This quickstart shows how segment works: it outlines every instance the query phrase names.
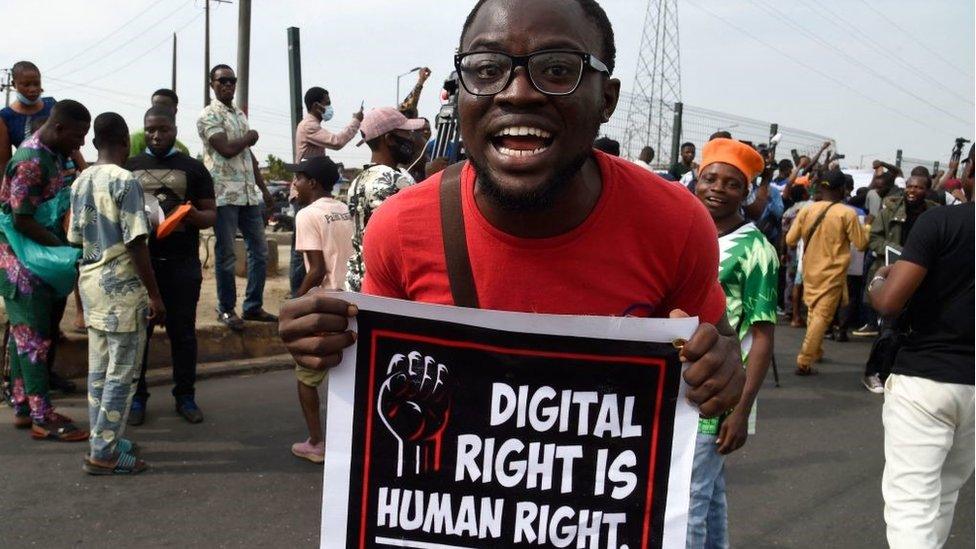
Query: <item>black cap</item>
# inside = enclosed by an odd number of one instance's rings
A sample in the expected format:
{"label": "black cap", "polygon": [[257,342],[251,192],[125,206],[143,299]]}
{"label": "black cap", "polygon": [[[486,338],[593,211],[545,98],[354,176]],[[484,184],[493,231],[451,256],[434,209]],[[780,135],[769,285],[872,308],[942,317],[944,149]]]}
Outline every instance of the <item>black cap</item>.
{"label": "black cap", "polygon": [[283,164],[284,169],[290,172],[304,174],[320,183],[324,188],[330,191],[339,178],[338,168],[332,160],[325,156],[303,159],[299,164]]}
{"label": "black cap", "polygon": [[846,179],[845,174],[839,170],[831,170],[824,175],[819,182],[821,187],[827,189],[844,189],[846,185]]}

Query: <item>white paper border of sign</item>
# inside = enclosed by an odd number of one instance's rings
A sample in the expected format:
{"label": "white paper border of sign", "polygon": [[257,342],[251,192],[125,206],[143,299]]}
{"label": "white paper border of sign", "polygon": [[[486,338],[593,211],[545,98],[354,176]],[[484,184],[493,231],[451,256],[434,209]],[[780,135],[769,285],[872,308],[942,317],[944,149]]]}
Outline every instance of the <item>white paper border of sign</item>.
{"label": "white paper border of sign", "polygon": [[[459,323],[510,332],[638,341],[670,342],[677,338],[689,339],[699,323],[698,318],[662,319],[531,314],[467,309],[370,296],[353,292],[334,292],[327,295],[355,304],[361,309],[415,318]],[[353,400],[358,341],[343,353],[343,360],[327,377],[328,390],[320,547],[329,549],[345,547],[347,532],[349,483],[348,466],[352,443]],[[687,515],[690,501],[690,480],[698,423],[698,411],[684,397],[688,385],[681,379],[675,414],[670,473],[665,518],[663,548],[680,549],[686,546]],[[358,329],[354,318],[349,325],[351,330]]]}

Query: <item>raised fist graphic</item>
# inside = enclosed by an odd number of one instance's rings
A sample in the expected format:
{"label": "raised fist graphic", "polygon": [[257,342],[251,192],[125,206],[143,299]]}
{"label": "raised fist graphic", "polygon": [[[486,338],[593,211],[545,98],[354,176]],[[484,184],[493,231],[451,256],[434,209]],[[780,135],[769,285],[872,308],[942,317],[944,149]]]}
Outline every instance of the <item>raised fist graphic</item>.
{"label": "raised fist graphic", "polygon": [[432,357],[414,351],[405,355],[396,353],[390,360],[387,371],[387,376],[380,386],[377,402],[377,411],[381,420],[398,442],[397,477],[403,476],[404,471],[413,475],[440,470],[441,438],[450,414],[451,398],[451,385],[448,368]]}

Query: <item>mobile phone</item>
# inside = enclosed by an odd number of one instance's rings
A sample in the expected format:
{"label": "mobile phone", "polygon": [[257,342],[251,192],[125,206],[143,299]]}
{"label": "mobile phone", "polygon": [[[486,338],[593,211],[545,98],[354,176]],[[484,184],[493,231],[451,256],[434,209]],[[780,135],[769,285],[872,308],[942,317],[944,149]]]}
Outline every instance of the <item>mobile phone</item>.
{"label": "mobile phone", "polygon": [[364,100],[362,100],[361,103],[360,110],[362,111],[364,107]]}

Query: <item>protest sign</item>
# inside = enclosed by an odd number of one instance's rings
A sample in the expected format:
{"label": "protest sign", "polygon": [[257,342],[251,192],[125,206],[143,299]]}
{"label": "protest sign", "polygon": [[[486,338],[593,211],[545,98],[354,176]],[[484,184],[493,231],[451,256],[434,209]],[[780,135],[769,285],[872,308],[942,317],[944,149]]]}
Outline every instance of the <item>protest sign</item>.
{"label": "protest sign", "polygon": [[678,320],[540,315],[462,309],[343,293],[336,296],[357,304],[360,311],[352,328],[358,332],[357,344],[344,353],[342,363],[330,372],[321,546],[331,548],[406,547],[425,549],[508,547],[676,548],[684,545],[697,412],[686,400],[674,340],[692,335],[697,319]]}

